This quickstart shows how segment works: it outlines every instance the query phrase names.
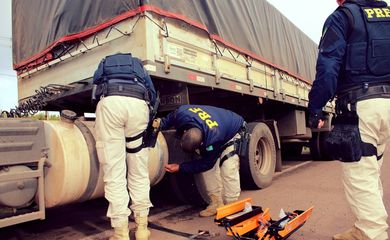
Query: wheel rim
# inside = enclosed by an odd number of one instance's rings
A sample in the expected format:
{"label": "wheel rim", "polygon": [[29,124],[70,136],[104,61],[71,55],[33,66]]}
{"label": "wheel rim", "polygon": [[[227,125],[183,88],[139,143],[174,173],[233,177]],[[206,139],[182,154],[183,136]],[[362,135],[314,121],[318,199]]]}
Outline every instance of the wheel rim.
{"label": "wheel rim", "polygon": [[265,175],[269,172],[271,165],[271,160],[269,159],[271,156],[271,148],[269,142],[264,138],[260,138],[257,144],[255,154],[255,159],[254,163],[256,171],[260,174]]}

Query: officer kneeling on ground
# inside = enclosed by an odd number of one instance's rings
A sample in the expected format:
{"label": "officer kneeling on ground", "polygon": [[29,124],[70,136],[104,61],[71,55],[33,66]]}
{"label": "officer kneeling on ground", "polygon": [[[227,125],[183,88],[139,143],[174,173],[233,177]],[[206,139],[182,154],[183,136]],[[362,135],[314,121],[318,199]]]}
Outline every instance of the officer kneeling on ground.
{"label": "officer kneeling on ground", "polygon": [[116,54],[108,56],[101,61],[94,75],[94,86],[92,100],[99,100],[96,110],[96,148],[103,173],[105,197],[109,203],[107,215],[111,220],[111,225],[114,229],[114,234],[109,240],[129,240],[128,218],[131,213],[129,206],[129,194],[131,199],[131,206],[137,227],[135,234],[137,240],[149,240],[150,232],[147,228],[147,220],[149,209],[152,205],[149,198],[150,185],[148,168],[149,148],[145,148],[145,134],[150,118],[151,106],[155,106],[156,98],[156,93],[150,77],[144,69],[140,60],[131,56],[131,54]]}
{"label": "officer kneeling on ground", "polygon": [[382,199],[383,191],[380,179],[380,169],[384,158],[383,153],[390,138],[390,9],[385,1],[363,0],[337,0],[340,6],[325,22],[319,48],[316,77],[309,95],[310,124],[314,128],[323,126],[322,109],[330,98],[336,97],[336,112],[335,125],[327,140],[328,149],[333,158],[342,161],[344,190],[353,213],[356,218],[354,226],[350,230],[333,236],[333,240],[364,240],[368,239],[383,240],[388,239],[387,229],[388,225],[386,221],[388,216]]}
{"label": "officer kneeling on ground", "polygon": [[210,199],[210,203],[206,209],[200,212],[200,216],[206,217],[215,215],[217,208],[237,200],[240,194],[239,162],[239,158],[236,152],[235,144],[240,138],[240,132],[243,131],[245,122],[243,118],[234,112],[216,107],[200,105],[183,105],[160,120],[160,126],[161,130],[165,130],[174,127],[181,138],[180,142],[182,150],[192,153],[196,151],[200,154],[201,159],[177,164],[169,164],[165,166],[166,170],[171,173],[181,172],[193,174],[202,172],[205,179],[206,189],[208,195]]}

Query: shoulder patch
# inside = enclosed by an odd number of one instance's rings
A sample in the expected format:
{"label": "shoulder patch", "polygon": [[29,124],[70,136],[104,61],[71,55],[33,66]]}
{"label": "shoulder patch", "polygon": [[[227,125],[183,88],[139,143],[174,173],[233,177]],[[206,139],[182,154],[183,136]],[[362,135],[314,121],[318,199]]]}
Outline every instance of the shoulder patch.
{"label": "shoulder patch", "polygon": [[336,44],[339,40],[339,38],[333,27],[330,27],[326,29],[326,30],[323,37],[321,39],[319,46],[319,52],[322,53],[329,53],[335,50],[337,46],[337,44]]}

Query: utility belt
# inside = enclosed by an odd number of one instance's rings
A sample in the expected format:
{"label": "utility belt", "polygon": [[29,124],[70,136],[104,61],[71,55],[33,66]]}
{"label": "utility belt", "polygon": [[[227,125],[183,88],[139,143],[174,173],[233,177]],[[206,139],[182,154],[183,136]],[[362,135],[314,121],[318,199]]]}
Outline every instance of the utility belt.
{"label": "utility belt", "polygon": [[377,156],[377,148],[373,144],[362,142],[359,127],[359,118],[356,109],[357,102],[363,100],[374,98],[386,97],[390,97],[390,86],[386,85],[378,85],[372,86],[364,85],[363,87],[351,89],[347,93],[338,95],[336,106],[336,116],[333,122],[334,126],[326,140],[326,145],[330,155],[333,159],[342,161],[343,162],[355,162],[360,161],[361,157],[366,156],[376,156],[379,161],[383,155]]}
{"label": "utility belt", "polygon": [[246,122],[244,121],[243,125],[237,133],[240,137],[235,138],[229,141],[221,147],[221,154],[229,147],[234,145],[234,149],[230,152],[221,157],[220,162],[220,166],[228,159],[236,154],[241,158],[242,157],[247,155],[249,145],[250,135],[248,132]]}
{"label": "utility belt", "polygon": [[390,83],[384,84],[369,85],[368,83],[364,83],[363,86],[354,87],[343,91],[337,94],[336,112],[339,110],[343,110],[349,104],[351,104],[350,109],[352,111],[356,111],[356,103],[359,101],[365,100],[373,98],[390,98]]}
{"label": "utility belt", "polygon": [[150,100],[148,93],[145,87],[138,85],[140,84],[132,83],[105,83],[98,85],[98,88],[101,88],[101,92],[102,96],[121,96],[132,97],[143,100],[149,102]]}
{"label": "utility belt", "polygon": [[[107,96],[121,96],[137,98],[137,99],[144,100],[149,104],[150,102],[150,98],[147,91],[145,87],[137,83],[133,82],[129,82],[115,79],[115,80],[100,84],[94,86],[92,96],[92,100]],[[149,106],[150,109],[149,120],[146,130],[140,133],[135,136],[130,137],[126,137],[126,142],[130,142],[135,141],[142,138],[142,143],[138,147],[132,148],[126,148],[126,153],[135,153],[139,152],[143,148],[150,147],[154,147],[157,141],[157,137],[160,129],[155,129],[152,125],[153,121],[156,116],[159,103],[159,97],[157,96],[154,106]]]}

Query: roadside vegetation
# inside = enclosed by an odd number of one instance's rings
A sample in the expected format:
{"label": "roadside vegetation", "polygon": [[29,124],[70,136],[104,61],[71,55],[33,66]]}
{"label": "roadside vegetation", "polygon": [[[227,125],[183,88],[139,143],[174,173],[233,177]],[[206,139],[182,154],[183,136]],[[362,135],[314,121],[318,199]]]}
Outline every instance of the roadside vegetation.
{"label": "roadside vegetation", "polygon": [[[41,111],[35,114],[29,114],[29,116],[27,117],[37,120],[59,120],[60,118],[60,116],[58,112],[49,112]],[[0,109],[1,116],[0,117],[1,118],[7,118],[7,115],[5,110]]]}

